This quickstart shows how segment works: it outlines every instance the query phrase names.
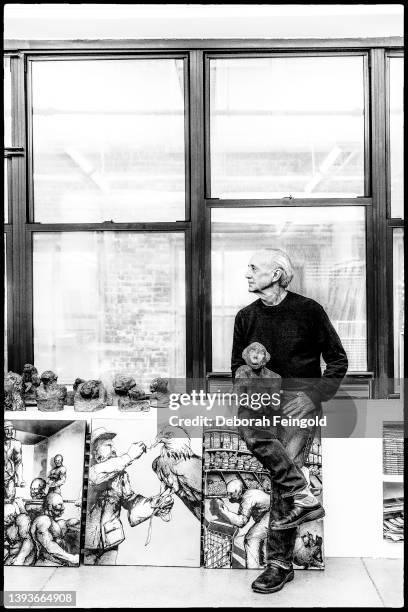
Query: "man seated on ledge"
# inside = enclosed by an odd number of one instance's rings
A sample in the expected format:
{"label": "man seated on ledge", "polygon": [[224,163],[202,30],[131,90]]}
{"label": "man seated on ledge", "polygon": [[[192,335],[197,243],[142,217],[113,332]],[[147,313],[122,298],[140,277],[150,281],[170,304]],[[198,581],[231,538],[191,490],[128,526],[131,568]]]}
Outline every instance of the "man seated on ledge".
{"label": "man seated on ledge", "polygon": [[[235,319],[231,366],[233,378],[237,369],[245,363],[242,354],[245,348],[255,341],[261,343],[271,356],[268,367],[282,377],[282,394],[280,410],[282,414],[295,417],[312,417],[321,412],[321,401],[326,401],[334,396],[347,371],[348,361],[344,348],[324,309],[316,301],[287,290],[293,276],[292,264],[287,254],[278,248],[255,253],[249,263],[246,275],[249,292],[259,295],[259,299],[239,311]],[[272,485],[271,506],[266,551],[267,569],[251,584],[254,592],[271,593],[277,591],[294,578],[292,561],[297,528],[302,523],[324,517],[323,507],[311,493],[302,469],[309,452],[315,433],[315,426],[302,429],[296,426],[271,428],[240,426],[240,432],[250,450],[271,474]],[[253,411],[249,408],[239,406],[239,417],[246,418]],[[322,356],[327,366],[322,376],[320,365]]]}

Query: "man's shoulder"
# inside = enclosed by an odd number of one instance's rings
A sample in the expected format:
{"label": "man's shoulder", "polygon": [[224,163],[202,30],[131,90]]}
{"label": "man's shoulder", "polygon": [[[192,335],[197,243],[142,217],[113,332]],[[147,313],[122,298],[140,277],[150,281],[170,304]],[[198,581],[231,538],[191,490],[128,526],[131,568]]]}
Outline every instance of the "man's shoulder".
{"label": "man's shoulder", "polygon": [[29,515],[25,513],[20,513],[16,518],[16,523],[20,530],[21,529],[27,529],[30,527],[31,523]]}
{"label": "man's shoulder", "polygon": [[289,292],[290,300],[292,304],[315,312],[323,310],[323,307],[315,300],[309,297],[293,292]]}
{"label": "man's shoulder", "polygon": [[252,314],[257,310],[259,305],[260,299],[258,299],[244,307],[239,310],[236,316],[237,318],[250,316]]}
{"label": "man's shoulder", "polygon": [[51,525],[51,520],[49,516],[44,514],[41,514],[35,518],[32,524],[32,528],[33,530],[38,529],[42,530],[43,529],[48,529]]}

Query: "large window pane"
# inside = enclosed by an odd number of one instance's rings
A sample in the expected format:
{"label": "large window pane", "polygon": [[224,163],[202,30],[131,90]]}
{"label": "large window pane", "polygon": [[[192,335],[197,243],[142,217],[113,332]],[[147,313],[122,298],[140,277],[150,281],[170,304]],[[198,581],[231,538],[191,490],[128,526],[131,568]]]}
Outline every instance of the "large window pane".
{"label": "large window pane", "polygon": [[404,192],[403,177],[403,132],[404,128],[403,121],[403,58],[394,57],[389,59],[390,97],[390,166],[391,200],[391,217],[403,218],[403,196]]}
{"label": "large window pane", "polygon": [[122,60],[35,61],[32,65],[34,186],[35,219],[40,222],[169,221],[185,218],[184,104],[183,60]]}
{"label": "large window pane", "polygon": [[295,57],[215,59],[210,63],[211,93],[211,193],[213,197],[238,198],[321,197],[351,197],[364,195],[364,128],[363,57]]}
{"label": "large window pane", "polygon": [[10,57],[5,57],[3,65],[4,67],[4,82],[3,80],[4,88],[3,92],[4,108],[4,146],[8,147],[12,146],[12,132],[11,109],[11,82],[10,61]]}
{"label": "large window pane", "polygon": [[76,377],[93,378],[100,376],[109,378],[114,372],[130,372],[139,381],[146,382],[156,375],[185,377],[185,288],[184,233],[85,232],[53,233],[34,233],[34,347],[35,363],[39,370],[54,369],[62,382],[72,383]]}
{"label": "large window pane", "polygon": [[229,371],[231,354],[234,318],[238,310],[254,300],[254,295],[247,292],[247,283],[244,277],[250,257],[258,249],[275,247],[286,250],[291,258],[296,273],[289,289],[317,300],[326,310],[343,343],[349,357],[349,371],[365,371],[367,367],[366,350],[367,343],[366,330],[365,213],[363,207],[336,207],[332,208],[312,207],[288,208],[212,209],[212,321],[213,371]]}
{"label": "large window pane", "polygon": [[397,228],[393,230],[393,309],[394,345],[394,369],[395,389],[398,393],[400,389],[400,379],[403,378],[403,369],[402,365],[403,353],[404,315],[404,234],[403,228]]}

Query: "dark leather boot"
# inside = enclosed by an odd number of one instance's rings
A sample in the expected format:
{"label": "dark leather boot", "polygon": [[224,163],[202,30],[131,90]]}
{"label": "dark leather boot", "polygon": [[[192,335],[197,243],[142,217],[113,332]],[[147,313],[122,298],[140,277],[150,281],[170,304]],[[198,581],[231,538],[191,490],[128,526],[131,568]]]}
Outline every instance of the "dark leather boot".
{"label": "dark leather boot", "polygon": [[277,566],[271,566],[266,568],[262,574],[251,584],[253,591],[260,593],[273,593],[281,590],[286,583],[294,579],[294,573],[293,568],[289,569],[285,569]]}
{"label": "dark leather boot", "polygon": [[313,506],[302,506],[294,504],[285,517],[270,523],[270,528],[274,530],[279,530],[290,529],[303,523],[315,520],[325,516],[325,512],[321,504],[319,503]]}

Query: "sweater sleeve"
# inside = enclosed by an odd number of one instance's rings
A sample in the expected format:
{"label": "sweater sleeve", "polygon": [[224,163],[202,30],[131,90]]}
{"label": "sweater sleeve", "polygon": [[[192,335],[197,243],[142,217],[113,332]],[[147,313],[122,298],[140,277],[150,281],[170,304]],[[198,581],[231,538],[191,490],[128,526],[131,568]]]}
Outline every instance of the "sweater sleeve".
{"label": "sweater sleeve", "polygon": [[232,353],[231,358],[231,368],[233,379],[235,376],[235,372],[241,365],[245,365],[245,362],[242,357],[242,353],[246,346],[246,336],[243,325],[242,316],[240,312],[238,312],[235,318],[233,341]]}
{"label": "sweater sleeve", "polygon": [[348,365],[348,359],[339,337],[324,309],[318,304],[317,321],[317,335],[322,356],[325,362],[326,366],[322,376],[314,386],[309,394],[314,402],[317,403],[331,399],[336,393],[347,371]]}

